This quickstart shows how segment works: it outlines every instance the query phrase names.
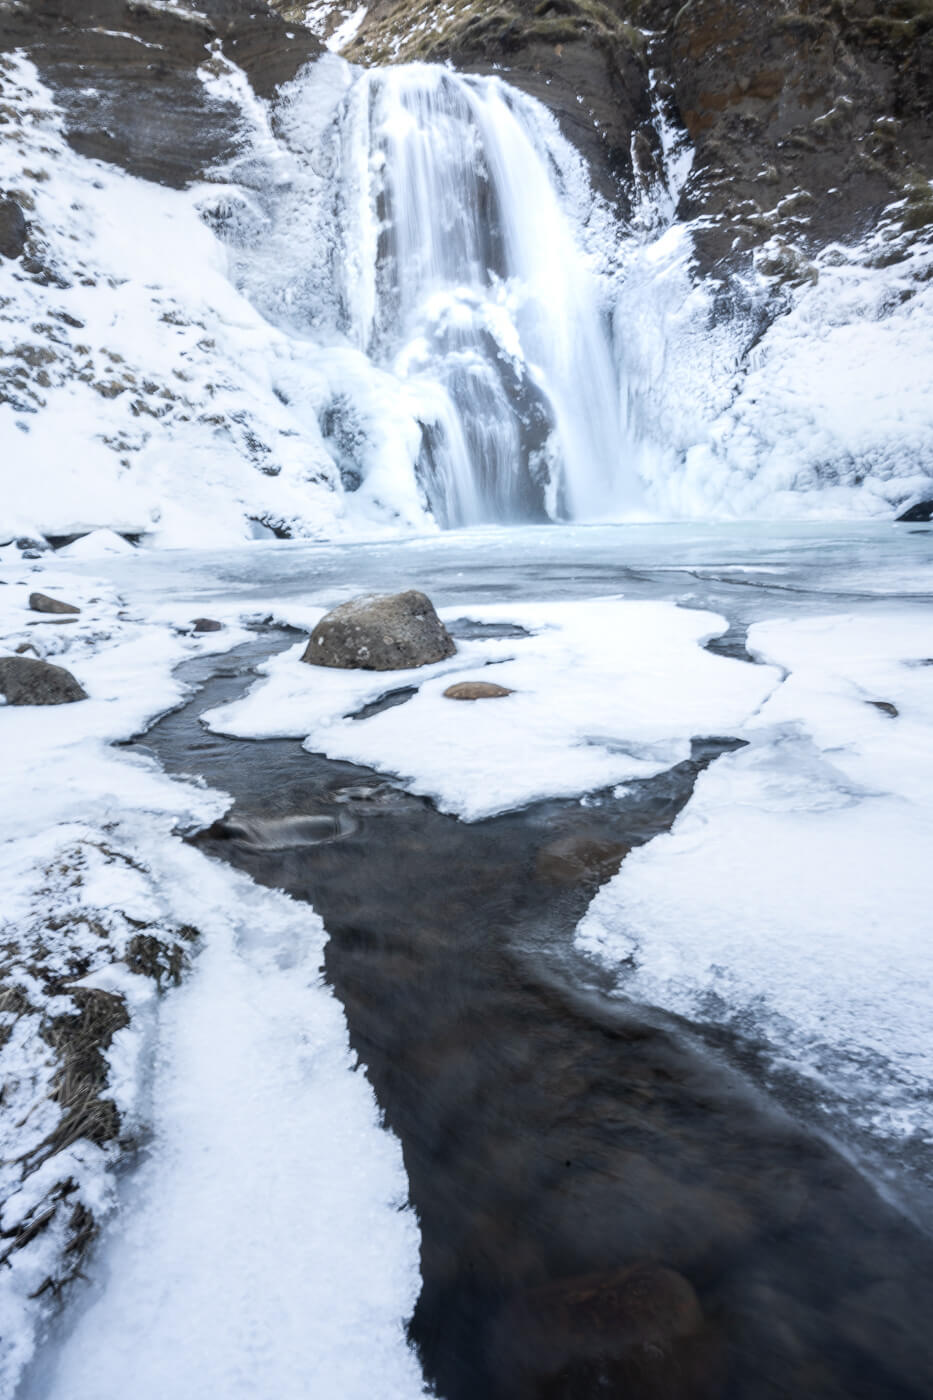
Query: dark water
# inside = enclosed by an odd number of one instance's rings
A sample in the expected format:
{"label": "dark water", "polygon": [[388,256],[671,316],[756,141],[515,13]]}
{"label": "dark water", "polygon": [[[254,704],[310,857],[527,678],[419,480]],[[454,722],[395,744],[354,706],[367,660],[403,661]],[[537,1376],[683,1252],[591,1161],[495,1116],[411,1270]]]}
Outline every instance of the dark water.
{"label": "dark water", "polygon": [[190,664],[188,679],[209,681],[189,705],[162,720],[142,741],[172,773],[196,773],[235,796],[228,819],[194,839],[207,852],[315,904],[330,934],[325,966],[389,1125],[399,1136],[422,1233],[423,1293],[410,1328],[428,1376],[445,1400],[765,1400],[766,1396],[841,1400],[933,1397],[933,1247],[829,1146],[798,1128],[682,1026],[603,996],[572,952],[572,931],[599,885],[615,872],[628,849],[667,829],[690,795],[697,773],[732,743],[727,736],[697,739],[692,760],[630,789],[623,801],[598,793],[586,804],[558,800],[466,826],[368,770],[304,753],[295,741],[234,741],[205,733],[197,715],[243,691],[251,665],[274,646],[265,637],[225,659]]}

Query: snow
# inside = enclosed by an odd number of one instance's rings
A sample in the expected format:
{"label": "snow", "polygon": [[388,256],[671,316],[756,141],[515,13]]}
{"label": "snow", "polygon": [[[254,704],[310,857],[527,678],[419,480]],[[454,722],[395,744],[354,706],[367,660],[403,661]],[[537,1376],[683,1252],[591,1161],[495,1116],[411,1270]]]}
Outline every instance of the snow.
{"label": "snow", "polygon": [[637,469],[646,483],[651,507],[662,516],[705,518],[795,518],[890,517],[903,501],[930,494],[933,477],[933,411],[926,388],[933,374],[933,248],[898,232],[896,205],[869,238],[846,248],[835,244],[810,253],[764,244],[757,264],[783,257],[796,272],[787,286],[756,270],[730,287],[731,312],[714,303],[723,290],[717,283],[695,284],[692,272],[692,234],[689,225],[674,225],[639,247],[625,249],[615,311],[620,382]]}
{"label": "snow", "polygon": [[[702,642],[727,630],[724,618],[663,603],[604,599],[588,602],[473,606],[467,612],[474,621],[515,623],[533,633],[529,638],[489,639],[460,644],[455,658],[420,670],[385,674],[344,672],[301,663],[302,645],[274,659],[265,668],[270,677],[242,700],[206,714],[205,721],[213,730],[248,737],[303,736],[307,749],[402,776],[408,790],[434,798],[440,809],[472,821],[546,797],[571,796],[663,771],[690,756],[690,739],[697,735],[732,733],[763,703],[780,678],[770,667],[755,668],[704,651]],[[504,699],[470,703],[447,700],[442,693],[454,680],[491,680],[515,692]],[[372,699],[404,685],[419,687],[409,702],[361,720],[348,717]],[[441,617],[463,616],[463,609],[448,609]]]}
{"label": "snow", "polygon": [[368,4],[354,6],[341,0],[318,0],[304,11],[303,24],[324,41],[329,50],[336,53],[348,47],[356,37],[368,11]]}
{"label": "snow", "polygon": [[104,528],[92,531],[82,536],[60,550],[59,557],[70,559],[94,559],[117,555],[132,553],[133,547],[124,537],[111,530]]}
{"label": "snow", "polygon": [[199,907],[205,944],[194,975],[163,1012],[152,1149],[125,1202],[123,1219],[102,1253],[105,1283],[65,1343],[50,1374],[24,1394],[80,1400],[116,1400],[130,1393],[142,1400],[159,1400],[168,1393],[193,1400],[211,1390],[233,1400],[274,1393],[278,1400],[303,1400],[309,1393],[338,1400],[366,1400],[375,1393],[396,1400],[425,1394],[415,1357],[405,1344],[402,1320],[419,1293],[417,1226],[407,1206],[407,1184],[398,1143],[380,1129],[373,1097],[348,1048],[342,1010],[320,984],[324,927],[313,912],[208,862],[176,843],[160,875],[187,907]]}
{"label": "snow", "polygon": [[[184,698],[171,669],[187,656],[223,651],[246,638],[228,604],[224,631],[195,637],[189,630],[195,604],[137,595],[129,608],[105,577],[72,573],[61,558],[8,571],[0,592],[0,631],[9,650],[24,642],[75,673],[91,698],[63,708],[3,706],[5,802],[0,803],[0,885],[4,892],[0,1060],[5,1088],[0,1123],[1,1226],[13,1251],[0,1275],[0,1394],[19,1397],[202,1395],[213,1385],[224,1395],[327,1396],[420,1396],[425,1389],[403,1329],[419,1292],[418,1239],[398,1144],[382,1127],[372,1091],[350,1051],[343,1015],[320,973],[326,931],[312,909],[260,888],[181,843],[180,835],[222,815],[228,799],[200,785],[170,780],[148,759],[111,747]],[[65,1110],[52,1100],[59,1063],[43,1033],[56,1017],[73,1015],[75,987],[103,989],[122,998],[131,1020],[112,1039],[105,1096],[116,1102],[126,1143],[78,1140],[44,1151]],[[129,945],[141,928],[193,966],[183,986],[162,998],[153,981],[128,967]],[[28,611],[28,593],[37,585],[83,609],[67,627]],[[104,1234],[88,1260],[68,1253],[76,1206],[92,1215]],[[84,1292],[69,1284],[65,1321],[53,1324],[54,1281],[67,1279],[76,1264],[90,1281]],[[141,1167],[117,1177],[134,1138],[147,1143]],[[94,552],[86,568],[102,570],[126,557]],[[16,1236],[52,1211],[49,1223],[18,1245]],[[100,1327],[107,1331],[108,1365],[101,1365]]]}
{"label": "snow", "polygon": [[357,35],[368,12],[368,6],[364,4],[359,6],[337,26],[327,40],[327,47],[334,52],[339,52],[350,45]]}
{"label": "snow", "polygon": [[[749,650],[788,672],[787,678],[740,733],[750,746],[721,759],[700,777],[693,798],[670,832],[630,855],[617,876],[599,892],[578,930],[579,946],[619,971],[619,992],[699,1020],[727,1024],[752,1041],[763,1041],[772,1070],[790,1067],[810,1081],[819,1107],[837,1129],[853,1124],[872,1137],[930,1149],[933,1139],[929,1086],[933,1065],[929,1028],[933,965],[927,870],[933,832],[933,629],[924,611],[880,611],[758,623],[749,631]],[[896,716],[877,708],[875,701],[896,707]]]}

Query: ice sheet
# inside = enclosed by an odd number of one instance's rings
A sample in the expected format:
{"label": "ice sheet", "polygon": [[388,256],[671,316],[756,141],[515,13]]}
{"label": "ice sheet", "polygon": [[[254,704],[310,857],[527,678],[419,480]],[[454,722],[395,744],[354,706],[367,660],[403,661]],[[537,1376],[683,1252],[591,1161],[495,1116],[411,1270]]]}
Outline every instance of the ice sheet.
{"label": "ice sheet", "polygon": [[749,632],[749,648],[790,674],[742,732],[750,747],[721,759],[699,779],[693,798],[669,834],[632,853],[593,902],[577,933],[580,946],[619,971],[619,991],[701,1020],[729,1024],[753,1041],[764,1040],[772,1069],[789,1066],[806,1077],[834,1126],[855,1123],[868,1134],[926,1150],[933,1144],[931,1006],[933,998],[933,923],[930,916],[928,867],[933,827],[933,625],[925,609],[759,623]]}
{"label": "ice sheet", "polygon": [[[779,679],[770,667],[754,667],[705,652],[702,642],[728,629],[722,617],[663,603],[603,599],[568,603],[493,605],[469,608],[468,615],[478,621],[516,623],[533,633],[529,638],[485,640],[462,644],[456,658],[422,671],[381,673],[332,672],[300,662],[300,646],[269,663],[271,679],[243,700],[205,717],[212,728],[244,736],[287,735],[304,738],[306,748],[402,776],[409,790],[433,797],[440,808],[472,821],[546,797],[581,795],[592,789],[658,773],[689,756],[692,736],[733,733],[761,705]],[[452,680],[490,680],[515,692],[506,698],[469,703],[443,697]],[[403,685],[418,685],[418,694],[407,703],[360,721],[346,717],[366,702]],[[463,616],[464,609],[449,609],[446,617]]]}

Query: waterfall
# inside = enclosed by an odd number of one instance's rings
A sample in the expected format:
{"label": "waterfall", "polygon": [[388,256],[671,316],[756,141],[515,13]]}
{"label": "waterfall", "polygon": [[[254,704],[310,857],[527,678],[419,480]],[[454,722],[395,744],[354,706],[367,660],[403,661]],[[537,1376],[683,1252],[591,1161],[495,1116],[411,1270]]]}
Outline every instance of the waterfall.
{"label": "waterfall", "polygon": [[[637,504],[613,349],[608,281],[594,271],[594,254],[583,246],[594,225],[610,230],[611,220],[592,195],[585,165],[541,104],[494,77],[469,76],[424,63],[362,71],[328,55],[293,82],[276,116],[276,155],[262,168],[245,161],[238,178],[250,196],[224,233],[238,248],[237,283],[265,313],[303,341],[328,348],[316,367],[327,375],[331,395],[314,409],[346,488],[368,509],[409,520],[427,508],[442,527],[511,521],[616,519]],[[608,231],[600,251],[614,247]]]}
{"label": "waterfall", "polygon": [[[435,516],[445,526],[491,521],[605,517],[631,502],[608,317],[565,207],[564,166],[575,160],[544,109],[495,78],[467,77],[434,65],[415,64],[367,72],[359,77],[343,122],[345,246],[356,248],[344,280],[348,332],[362,351],[401,378],[429,384],[434,389],[432,418],[425,420],[417,473]],[[366,231],[354,244],[351,228]]]}

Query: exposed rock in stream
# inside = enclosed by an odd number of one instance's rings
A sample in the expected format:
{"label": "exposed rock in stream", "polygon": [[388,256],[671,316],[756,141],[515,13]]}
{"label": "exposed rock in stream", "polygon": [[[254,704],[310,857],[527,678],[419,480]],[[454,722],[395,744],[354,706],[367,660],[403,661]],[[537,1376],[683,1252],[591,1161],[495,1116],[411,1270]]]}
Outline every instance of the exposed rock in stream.
{"label": "exposed rock in stream", "polygon": [[933,500],[925,500],[911,506],[897,517],[898,522],[917,523],[926,523],[933,519]]}
{"label": "exposed rock in stream", "polygon": [[449,686],[444,692],[445,698],[461,701],[475,701],[485,699],[506,697],[514,692],[508,688],[494,683],[479,681],[466,681]]}
{"label": "exposed rock in stream", "polygon": [[304,662],[317,666],[384,671],[416,668],[438,662],[454,654],[457,648],[429,600],[421,591],[409,590],[395,595],[366,595],[340,605],[327,614],[315,627],[302,658]]}
{"label": "exposed rock in stream", "polygon": [[75,615],[81,612],[80,608],[72,604],[51,597],[41,592],[34,592],[29,596],[28,605],[31,610],[44,614],[61,615]]}

